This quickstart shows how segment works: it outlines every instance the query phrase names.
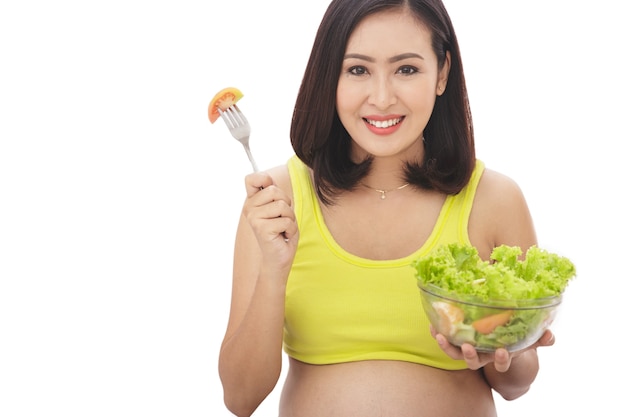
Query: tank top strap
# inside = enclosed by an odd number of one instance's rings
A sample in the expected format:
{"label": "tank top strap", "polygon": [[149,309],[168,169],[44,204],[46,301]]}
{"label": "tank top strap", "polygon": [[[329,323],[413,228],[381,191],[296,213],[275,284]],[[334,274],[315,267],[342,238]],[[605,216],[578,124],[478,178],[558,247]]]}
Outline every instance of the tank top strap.
{"label": "tank top strap", "polygon": [[480,160],[476,160],[475,167],[469,182],[458,194],[449,197],[448,210],[446,217],[447,220],[438,226],[442,229],[438,231],[438,241],[434,244],[436,246],[453,242],[460,242],[464,244],[470,244],[468,229],[469,219],[477,189],[480,179],[485,168],[484,163]]}
{"label": "tank top strap", "polygon": [[288,161],[288,168],[292,186],[294,211],[297,219],[303,219],[303,207],[314,207],[315,196],[309,174],[309,168],[294,154]]}

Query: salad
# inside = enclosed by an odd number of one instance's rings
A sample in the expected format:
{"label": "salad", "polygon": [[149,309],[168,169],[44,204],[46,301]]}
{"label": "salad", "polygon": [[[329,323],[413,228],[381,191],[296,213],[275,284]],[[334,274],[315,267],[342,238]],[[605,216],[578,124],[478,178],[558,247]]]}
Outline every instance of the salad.
{"label": "salad", "polygon": [[490,261],[481,260],[476,247],[455,243],[439,247],[429,255],[412,262],[422,295],[424,308],[432,324],[456,346],[469,342],[479,350],[494,350],[499,347],[504,347],[512,351],[533,344],[552,322],[563,293],[569,282],[576,274],[575,266],[569,259],[534,246],[527,250],[524,257],[520,247],[502,245],[493,249]]}

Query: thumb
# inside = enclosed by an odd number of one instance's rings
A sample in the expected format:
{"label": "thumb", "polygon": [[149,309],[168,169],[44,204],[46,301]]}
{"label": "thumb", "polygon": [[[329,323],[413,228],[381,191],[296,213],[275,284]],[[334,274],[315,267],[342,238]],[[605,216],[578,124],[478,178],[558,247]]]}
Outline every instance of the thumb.
{"label": "thumb", "polygon": [[274,184],[273,180],[270,175],[264,172],[260,172],[256,173],[248,174],[245,178],[246,191],[248,198],[255,194],[260,190],[268,187]]}

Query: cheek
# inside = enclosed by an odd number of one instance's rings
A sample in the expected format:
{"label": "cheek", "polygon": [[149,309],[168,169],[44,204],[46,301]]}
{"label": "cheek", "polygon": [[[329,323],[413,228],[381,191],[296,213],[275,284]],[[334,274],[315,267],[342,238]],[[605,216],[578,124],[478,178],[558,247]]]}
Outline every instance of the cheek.
{"label": "cheek", "polygon": [[346,87],[346,85],[340,82],[338,85],[336,96],[336,106],[339,117],[343,120],[343,116],[354,113],[357,107],[354,92],[350,91],[350,89]]}
{"label": "cheek", "polygon": [[336,103],[338,110],[344,108],[348,106],[350,101],[350,94],[349,90],[346,86],[346,84],[340,81],[338,84],[336,94]]}
{"label": "cheek", "polygon": [[427,114],[431,113],[435,103],[436,97],[435,90],[429,88],[416,93],[406,98],[405,102],[414,112]]}

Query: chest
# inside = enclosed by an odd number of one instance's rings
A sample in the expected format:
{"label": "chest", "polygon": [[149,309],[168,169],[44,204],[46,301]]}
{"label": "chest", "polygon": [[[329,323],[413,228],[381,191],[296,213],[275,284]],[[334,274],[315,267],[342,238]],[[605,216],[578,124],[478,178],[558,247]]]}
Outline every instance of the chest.
{"label": "chest", "polygon": [[426,197],[394,199],[388,198],[384,200],[373,198],[363,200],[353,199],[342,201],[337,206],[322,207],[323,220],[336,243],[349,253],[364,258],[375,260],[383,260],[398,259],[412,254],[424,244],[432,233],[440,217],[441,210],[446,196],[433,194]]}

